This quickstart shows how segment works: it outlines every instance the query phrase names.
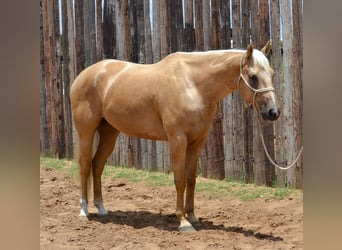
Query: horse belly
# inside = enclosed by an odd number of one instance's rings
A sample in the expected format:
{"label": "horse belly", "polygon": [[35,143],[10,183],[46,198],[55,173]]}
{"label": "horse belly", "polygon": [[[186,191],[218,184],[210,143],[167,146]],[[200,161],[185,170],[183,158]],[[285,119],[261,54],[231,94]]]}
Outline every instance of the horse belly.
{"label": "horse belly", "polygon": [[159,140],[167,140],[166,134],[163,128],[163,125],[161,121],[156,112],[154,112],[151,108],[145,107],[137,107],[137,110],[131,106],[126,106],[122,104],[116,106],[113,104],[106,108],[104,116],[107,121],[116,129],[130,136],[141,138]]}

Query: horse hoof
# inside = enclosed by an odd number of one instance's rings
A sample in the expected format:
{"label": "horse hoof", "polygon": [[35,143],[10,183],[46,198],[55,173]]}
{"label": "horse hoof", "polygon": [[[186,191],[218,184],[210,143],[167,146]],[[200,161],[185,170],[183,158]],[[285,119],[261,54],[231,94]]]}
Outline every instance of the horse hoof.
{"label": "horse hoof", "polygon": [[193,226],[189,225],[186,226],[180,227],[179,228],[179,232],[181,233],[185,233],[196,232],[196,231]]}
{"label": "horse hoof", "polygon": [[196,228],[202,227],[201,226],[201,225],[200,221],[195,221],[191,222],[192,226]]}
{"label": "horse hoof", "polygon": [[79,216],[82,217],[87,217],[89,214],[88,210],[83,208],[80,210]]}
{"label": "horse hoof", "polygon": [[80,221],[89,221],[88,217],[83,215],[80,215],[79,217]]}

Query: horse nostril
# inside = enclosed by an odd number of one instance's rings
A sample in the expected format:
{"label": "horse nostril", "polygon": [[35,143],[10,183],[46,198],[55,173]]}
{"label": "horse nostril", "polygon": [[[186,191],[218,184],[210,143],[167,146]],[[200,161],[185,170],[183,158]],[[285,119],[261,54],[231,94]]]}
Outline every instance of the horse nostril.
{"label": "horse nostril", "polygon": [[270,109],[269,112],[269,116],[274,119],[278,118],[279,114],[278,110],[276,109]]}

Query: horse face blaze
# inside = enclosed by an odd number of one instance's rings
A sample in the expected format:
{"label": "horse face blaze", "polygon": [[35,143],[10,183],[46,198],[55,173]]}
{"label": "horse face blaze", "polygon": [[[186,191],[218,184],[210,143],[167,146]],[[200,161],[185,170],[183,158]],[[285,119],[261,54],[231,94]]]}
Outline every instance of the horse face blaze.
{"label": "horse face blaze", "polygon": [[280,111],[277,104],[274,92],[272,91],[268,91],[270,92],[263,93],[262,96],[263,101],[260,106],[261,108],[261,114],[264,120],[274,121],[278,119],[280,115]]}

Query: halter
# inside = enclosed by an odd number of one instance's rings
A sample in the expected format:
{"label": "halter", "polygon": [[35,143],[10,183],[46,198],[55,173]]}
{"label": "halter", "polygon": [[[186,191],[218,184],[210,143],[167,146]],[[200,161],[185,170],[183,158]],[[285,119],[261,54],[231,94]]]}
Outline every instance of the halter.
{"label": "halter", "polygon": [[275,91],[276,90],[272,87],[269,87],[257,89],[253,88],[248,82],[245,78],[242,73],[242,61],[244,57],[242,56],[240,60],[240,73],[237,84],[237,88],[240,92],[240,81],[242,77],[243,81],[247,87],[251,89],[254,92],[253,99],[252,103],[255,108],[255,100],[257,93],[259,93],[271,91]]}

